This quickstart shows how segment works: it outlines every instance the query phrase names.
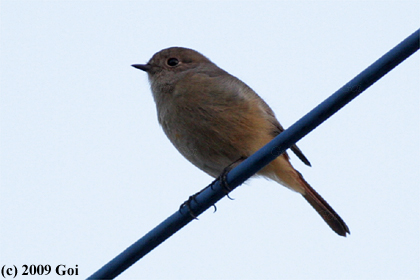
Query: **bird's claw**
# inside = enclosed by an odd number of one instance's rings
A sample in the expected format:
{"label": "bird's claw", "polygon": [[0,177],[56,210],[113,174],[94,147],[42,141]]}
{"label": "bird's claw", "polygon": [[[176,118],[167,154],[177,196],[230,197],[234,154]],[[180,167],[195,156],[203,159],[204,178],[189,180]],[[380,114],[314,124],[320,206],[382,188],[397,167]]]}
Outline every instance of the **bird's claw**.
{"label": "bird's claw", "polygon": [[188,208],[188,211],[192,218],[198,220],[197,215],[192,211],[191,206],[191,201],[195,201],[197,204],[196,196],[200,193],[196,193],[188,198],[185,202],[181,204],[179,211],[181,211],[181,208],[185,206]]}

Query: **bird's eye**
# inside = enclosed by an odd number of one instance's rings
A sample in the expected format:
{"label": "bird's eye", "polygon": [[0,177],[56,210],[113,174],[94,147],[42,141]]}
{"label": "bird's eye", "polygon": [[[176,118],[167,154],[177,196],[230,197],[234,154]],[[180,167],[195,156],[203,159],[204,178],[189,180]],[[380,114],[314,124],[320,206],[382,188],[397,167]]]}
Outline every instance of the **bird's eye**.
{"label": "bird's eye", "polygon": [[176,58],[170,58],[167,60],[167,64],[172,67],[177,66],[179,64],[179,60]]}

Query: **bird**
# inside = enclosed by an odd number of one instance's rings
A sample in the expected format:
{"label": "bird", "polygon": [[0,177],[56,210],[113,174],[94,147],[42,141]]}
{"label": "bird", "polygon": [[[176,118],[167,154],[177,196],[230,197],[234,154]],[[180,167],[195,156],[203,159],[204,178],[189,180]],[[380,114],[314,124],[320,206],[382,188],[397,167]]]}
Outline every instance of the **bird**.
{"label": "bird", "polygon": [[[194,165],[212,177],[217,178],[228,168],[233,168],[284,131],[284,129],[267,103],[253,90],[239,79],[220,68],[204,55],[192,49],[181,47],[170,47],[155,53],[146,64],[133,64],[132,66],[147,73],[153,97],[156,105],[158,121],[167,137],[179,152]],[[285,151],[256,174],[272,180],[302,195],[305,200],[314,208],[334,232],[341,236],[345,236],[351,232],[343,220],[334,210],[305,180],[299,171],[292,166],[289,155]],[[308,160],[297,146],[293,145],[290,150],[306,165],[311,166]]]}

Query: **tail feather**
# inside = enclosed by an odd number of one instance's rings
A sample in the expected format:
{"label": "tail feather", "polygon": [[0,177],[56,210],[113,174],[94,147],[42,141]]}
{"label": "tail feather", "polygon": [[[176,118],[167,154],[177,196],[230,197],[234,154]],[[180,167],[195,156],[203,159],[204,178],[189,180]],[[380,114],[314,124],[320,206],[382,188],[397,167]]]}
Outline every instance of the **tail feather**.
{"label": "tail feather", "polygon": [[299,172],[293,168],[288,159],[287,155],[284,154],[279,157],[264,169],[260,171],[260,174],[274,180],[283,185],[301,194],[308,202],[320,215],[331,228],[334,231],[341,236],[345,236],[350,233],[348,226],[327,202],[307,183]]}
{"label": "tail feather", "polygon": [[301,194],[308,202],[320,215],[329,226],[334,231],[341,236],[346,236],[347,233],[350,234],[349,228],[346,224],[342,219],[326,201],[307,183],[302,179],[305,185],[305,194]]}

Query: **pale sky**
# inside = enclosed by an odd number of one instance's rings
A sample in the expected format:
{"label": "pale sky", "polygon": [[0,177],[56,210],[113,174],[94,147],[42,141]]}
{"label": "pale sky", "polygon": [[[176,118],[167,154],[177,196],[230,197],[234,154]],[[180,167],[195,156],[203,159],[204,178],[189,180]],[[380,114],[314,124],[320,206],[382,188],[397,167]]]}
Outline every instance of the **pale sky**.
{"label": "pale sky", "polygon": [[[1,5],[1,136],[0,265],[16,265],[22,273],[22,266],[32,264],[78,266],[79,275],[59,279],[85,279],[177,210],[187,198],[210,183],[212,179],[183,158],[170,143],[159,126],[154,103],[145,73],[130,66],[135,63],[146,63],[156,51],[173,46],[193,48],[206,56],[219,66],[251,86],[272,108],[283,126],[288,127],[385,53],[420,27],[420,1],[53,1],[3,1]],[[307,168],[292,154],[291,161],[310,184],[324,197],[346,222],[352,234],[346,238],[336,235],[301,196],[273,182],[254,178],[230,194],[235,200],[223,199],[217,205],[218,211],[209,210],[120,275],[120,279],[420,279],[420,80],[419,53],[416,53],[297,144],[313,165]],[[19,276],[15,279],[58,279],[53,271],[49,276]]]}

